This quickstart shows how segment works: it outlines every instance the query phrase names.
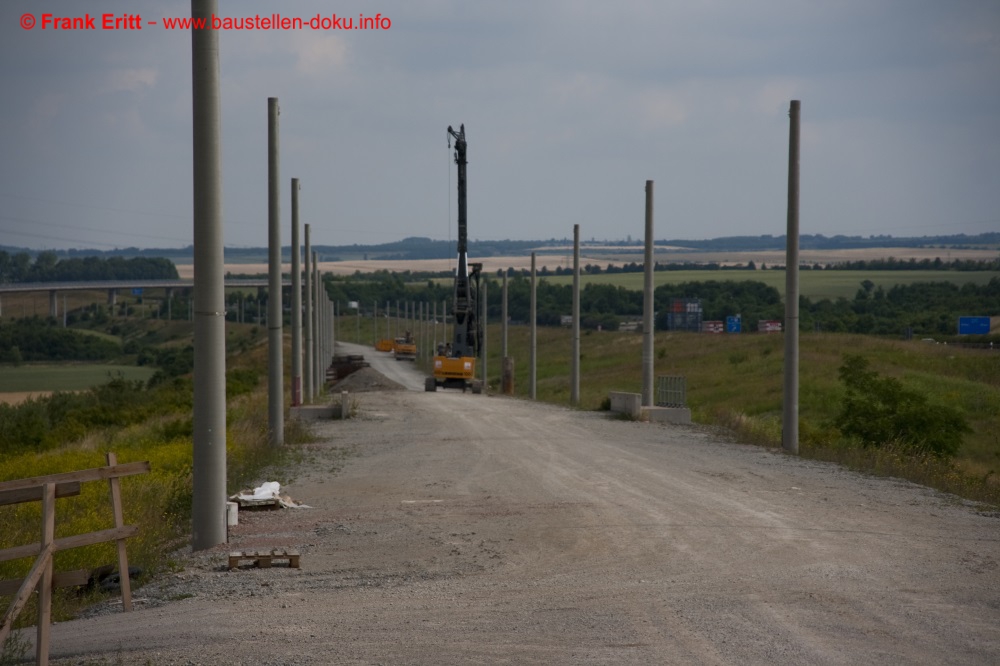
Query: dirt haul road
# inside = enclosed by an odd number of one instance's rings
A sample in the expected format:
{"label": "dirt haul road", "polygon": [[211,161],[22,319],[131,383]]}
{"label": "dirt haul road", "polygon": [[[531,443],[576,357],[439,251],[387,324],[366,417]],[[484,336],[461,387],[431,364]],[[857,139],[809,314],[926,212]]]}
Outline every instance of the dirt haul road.
{"label": "dirt haul road", "polygon": [[[1000,663],[1000,517],[983,514],[955,499],[898,480],[869,478],[761,448],[732,444],[704,428],[646,425],[529,402],[449,391],[358,393],[359,418],[317,426],[320,438],[287,491],[314,508],[262,513],[242,512],[228,546],[185,558],[185,571],[149,583],[135,593],[140,609],[130,614],[107,614],[53,626],[54,663],[250,664],[695,664],[948,664]],[[227,550],[293,545],[301,551],[301,568],[223,570]]]}

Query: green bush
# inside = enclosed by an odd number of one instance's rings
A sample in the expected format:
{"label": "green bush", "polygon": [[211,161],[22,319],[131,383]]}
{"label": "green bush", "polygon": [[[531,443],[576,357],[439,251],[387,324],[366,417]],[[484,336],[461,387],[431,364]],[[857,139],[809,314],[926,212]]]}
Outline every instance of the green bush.
{"label": "green bush", "polygon": [[155,364],[159,369],[149,381],[148,386],[152,388],[170,380],[191,373],[194,368],[194,350],[191,344],[184,347],[173,347],[156,350]]}
{"label": "green bush", "polygon": [[181,378],[169,379],[152,388],[145,389],[142,382],[127,380],[121,377],[114,377],[106,383],[84,392],[58,392],[46,397],[32,398],[18,405],[0,404],[0,454],[5,455],[25,451],[45,451],[82,438],[90,431],[101,428],[120,427],[141,422],[153,415],[189,409],[192,398],[190,381]]}
{"label": "green bush", "polygon": [[226,390],[227,398],[231,398],[250,393],[255,389],[259,382],[259,374],[254,368],[235,368],[227,371],[226,376]]}
{"label": "green bush", "polygon": [[836,417],[835,424],[844,435],[857,438],[864,446],[880,447],[894,442],[916,451],[950,458],[957,453],[962,443],[962,435],[971,431],[962,412],[948,406],[929,403],[925,395],[905,388],[897,378],[880,377],[877,372],[869,369],[869,360],[858,355],[845,355],[843,364],[839,369],[839,376],[846,389],[840,413]]}
{"label": "green bush", "polygon": [[23,362],[81,360],[108,360],[118,357],[122,352],[121,346],[112,341],[70,329],[54,327],[54,320],[35,317],[16,319],[10,323],[0,324],[0,363],[11,363],[18,366]]}

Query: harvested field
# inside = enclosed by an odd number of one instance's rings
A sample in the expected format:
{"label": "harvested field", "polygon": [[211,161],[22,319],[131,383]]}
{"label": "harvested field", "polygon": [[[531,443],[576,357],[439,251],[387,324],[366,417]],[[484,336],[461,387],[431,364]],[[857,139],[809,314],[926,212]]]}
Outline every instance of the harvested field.
{"label": "harvested field", "polygon": [[17,392],[6,392],[0,393],[0,404],[17,405],[22,403],[33,397],[45,397],[51,394],[51,391],[21,391]]}
{"label": "harvested field", "polygon": [[[801,250],[800,255],[801,262],[826,264],[893,257],[899,260],[940,258],[944,261],[963,260],[989,260],[997,258],[997,250],[990,248],[957,249],[953,248],[917,248],[899,247],[828,250]],[[733,251],[699,251],[676,247],[657,246],[655,260],[659,262],[676,262],[719,263],[723,265],[745,264],[751,260],[758,264],[785,264],[785,250]],[[394,272],[437,272],[454,270],[455,259],[399,260],[376,259],[367,260],[353,260],[319,263],[319,271],[336,275],[352,275],[356,272],[368,273],[383,270]],[[630,252],[622,252],[621,248],[583,246],[581,250],[581,265],[597,264],[603,267],[610,263],[617,265],[642,261],[642,247],[632,247]],[[558,267],[567,268],[572,266],[572,247],[546,247],[537,252],[537,266],[553,270]],[[491,273],[510,267],[517,269],[530,269],[530,255],[490,257],[469,257],[472,261],[482,262],[485,273]],[[269,271],[266,263],[226,263],[225,271],[235,274],[262,275]],[[178,264],[177,268],[180,278],[193,277],[193,264]],[[284,264],[284,271],[290,271],[290,264]]]}

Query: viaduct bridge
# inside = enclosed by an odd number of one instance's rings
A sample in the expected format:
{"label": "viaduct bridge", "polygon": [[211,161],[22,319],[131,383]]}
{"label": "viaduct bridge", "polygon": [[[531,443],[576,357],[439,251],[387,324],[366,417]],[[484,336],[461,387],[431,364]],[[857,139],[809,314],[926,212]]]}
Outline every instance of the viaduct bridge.
{"label": "viaduct bridge", "polygon": [[[175,290],[191,289],[194,285],[194,278],[189,279],[151,279],[51,282],[0,284],[0,298],[3,294],[37,292],[49,292],[50,317],[58,317],[58,293],[68,291],[107,291],[109,305],[114,306],[120,290],[130,291],[138,289],[163,289],[169,302]],[[260,278],[225,278],[224,288],[268,288],[268,278],[265,276]],[[291,287],[291,280],[283,280],[282,287]]]}

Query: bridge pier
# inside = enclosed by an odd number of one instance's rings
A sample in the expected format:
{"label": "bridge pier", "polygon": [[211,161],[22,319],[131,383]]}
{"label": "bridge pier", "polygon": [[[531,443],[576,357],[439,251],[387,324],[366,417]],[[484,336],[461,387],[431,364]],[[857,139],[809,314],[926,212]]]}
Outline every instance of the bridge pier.
{"label": "bridge pier", "polygon": [[[27,296],[21,300],[21,316],[48,316],[57,319],[60,315],[59,294],[63,294],[64,318],[68,315],[68,291],[106,291],[108,313],[113,318],[117,317],[118,298],[120,289],[135,290],[139,289],[154,290],[165,289],[168,305],[168,318],[173,318],[172,306],[174,298],[187,300],[189,322],[193,319],[192,287],[184,280],[153,280],[132,279],[128,280],[109,280],[56,283],[47,282],[37,283],[0,284],[0,297],[12,293],[23,293]],[[266,304],[269,290],[261,279],[225,279],[224,286],[253,294],[253,288],[257,287],[258,308],[260,312],[257,318],[258,325],[266,325],[266,316],[261,305]],[[48,311],[39,311],[38,294],[49,294]],[[282,280],[282,289],[289,289],[291,280]],[[243,320],[247,320],[244,303]],[[122,302],[127,305],[131,300],[127,298]],[[44,299],[40,307],[45,306]],[[12,316],[8,310],[7,317]]]}

